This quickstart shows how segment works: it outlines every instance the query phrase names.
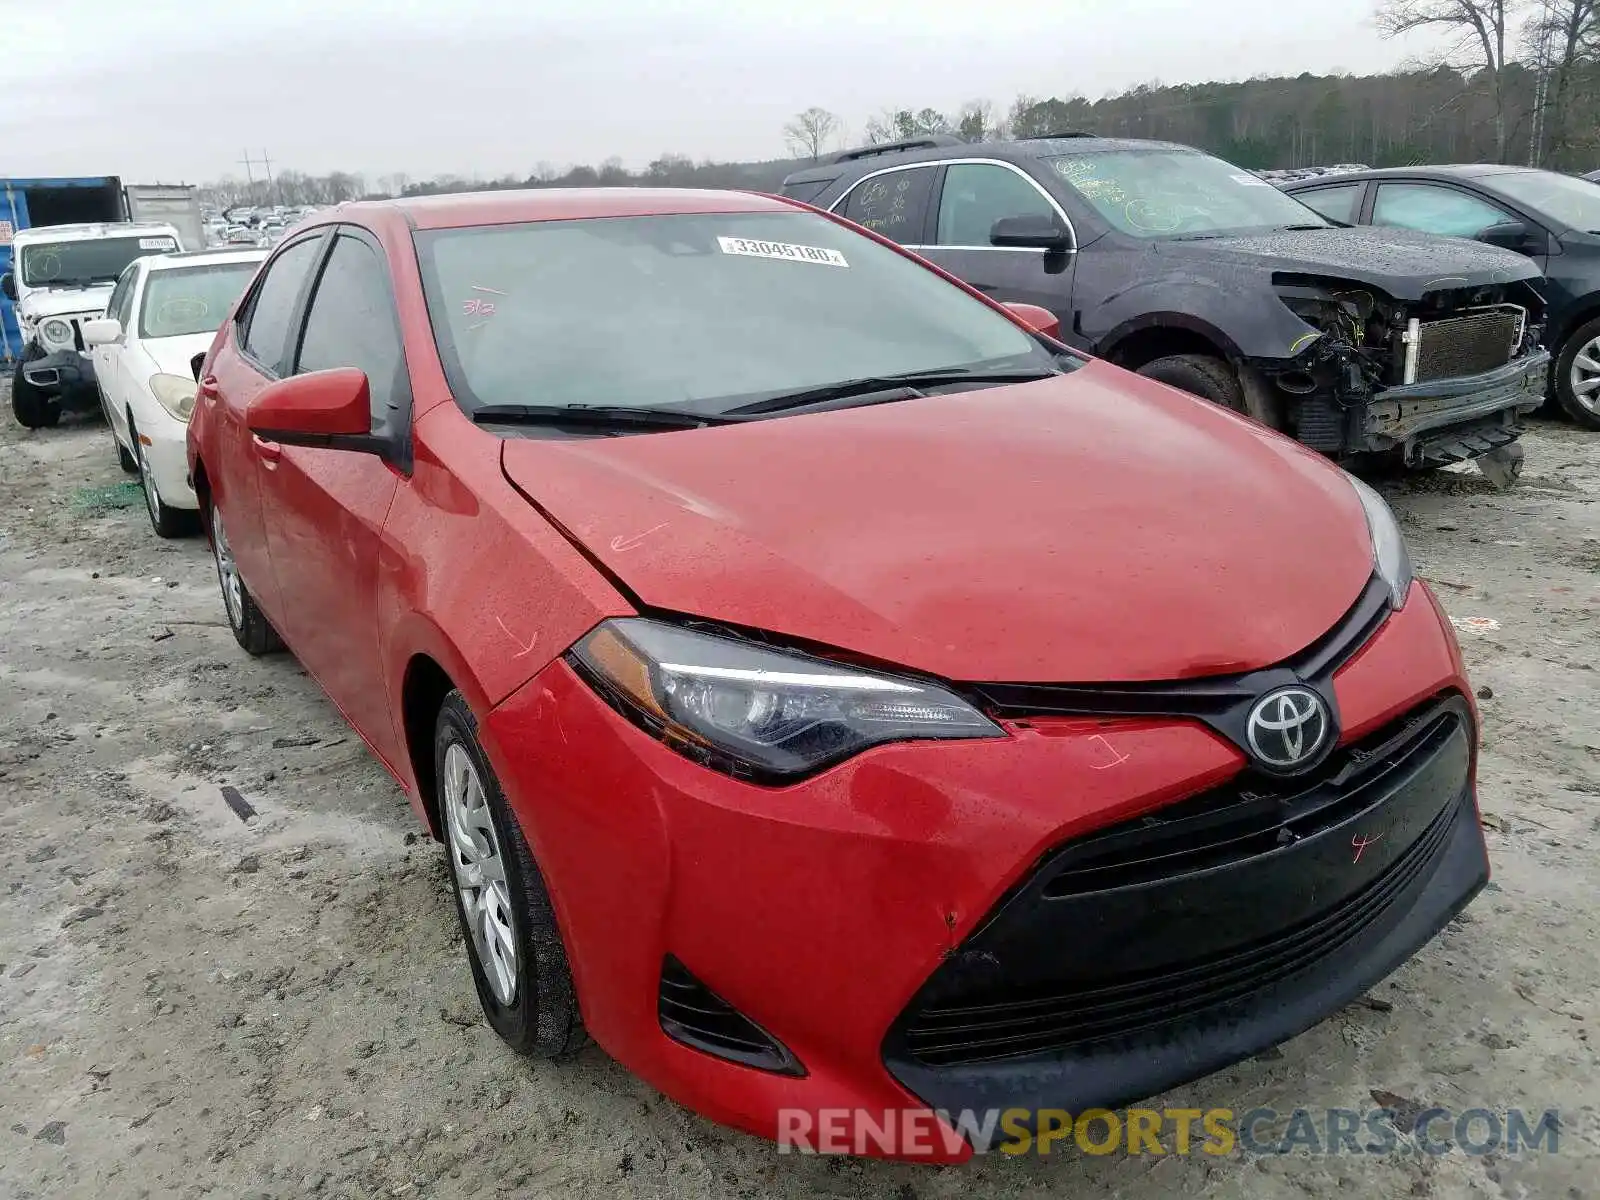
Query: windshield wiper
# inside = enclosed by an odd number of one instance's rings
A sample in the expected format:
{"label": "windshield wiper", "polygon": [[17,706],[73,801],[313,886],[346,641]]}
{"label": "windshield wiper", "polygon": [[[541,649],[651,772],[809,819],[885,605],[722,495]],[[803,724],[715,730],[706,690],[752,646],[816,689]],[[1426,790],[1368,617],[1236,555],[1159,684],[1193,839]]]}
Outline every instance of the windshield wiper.
{"label": "windshield wiper", "polygon": [[725,422],[718,416],[670,408],[582,405],[487,405],[473,410],[471,416],[475,423],[493,423],[610,428],[628,427],[664,430],[698,428]]}
{"label": "windshield wiper", "polygon": [[1062,372],[1043,370],[988,371],[968,369],[939,369],[894,375],[857,378],[823,386],[782,393],[727,410],[724,415],[735,418],[845,401],[860,403],[883,403],[922,396],[924,388],[969,383],[1025,383],[1049,378]]}
{"label": "windshield wiper", "polygon": [[1277,227],[1282,231],[1310,231],[1327,229],[1333,227],[1327,224],[1293,224]]}

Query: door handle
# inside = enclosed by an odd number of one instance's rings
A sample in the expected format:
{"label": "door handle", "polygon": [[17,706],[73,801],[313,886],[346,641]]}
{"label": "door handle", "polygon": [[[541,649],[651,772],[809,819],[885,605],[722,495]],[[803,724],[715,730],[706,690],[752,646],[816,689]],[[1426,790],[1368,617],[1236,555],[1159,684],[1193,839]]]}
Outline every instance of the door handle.
{"label": "door handle", "polygon": [[268,463],[275,463],[281,458],[282,448],[279,443],[266,441],[252,433],[252,443],[258,457]]}
{"label": "door handle", "polygon": [[214,399],[219,395],[218,382],[214,375],[208,375],[198,381],[197,394],[201,397],[208,399]]}

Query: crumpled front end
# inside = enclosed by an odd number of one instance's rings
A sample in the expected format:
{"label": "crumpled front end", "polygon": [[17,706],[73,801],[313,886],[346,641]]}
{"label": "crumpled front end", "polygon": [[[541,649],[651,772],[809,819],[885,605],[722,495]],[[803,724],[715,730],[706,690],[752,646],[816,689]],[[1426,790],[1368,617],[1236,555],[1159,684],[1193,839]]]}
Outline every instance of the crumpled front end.
{"label": "crumpled front end", "polygon": [[1551,355],[1540,346],[1546,310],[1541,296],[1528,280],[1465,287],[1444,286],[1425,292],[1420,302],[1398,302],[1376,289],[1329,278],[1279,273],[1271,281],[1280,300],[1309,327],[1284,358],[1250,362],[1284,414],[1287,429],[1308,446],[1341,457],[1372,453],[1399,454],[1409,466],[1431,466],[1475,458],[1517,439],[1523,417],[1544,403]]}
{"label": "crumpled front end", "polygon": [[68,348],[48,353],[42,357],[25,360],[21,368],[22,378],[46,397],[68,408],[92,409],[98,402],[93,360],[80,351]]}

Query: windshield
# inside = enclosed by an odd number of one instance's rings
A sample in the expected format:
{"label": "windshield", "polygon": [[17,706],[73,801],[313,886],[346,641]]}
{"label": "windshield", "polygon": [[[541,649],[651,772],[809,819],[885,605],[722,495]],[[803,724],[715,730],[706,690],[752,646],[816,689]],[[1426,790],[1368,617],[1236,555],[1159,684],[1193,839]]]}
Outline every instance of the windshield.
{"label": "windshield", "polygon": [[450,385],[462,407],[529,404],[687,408],[712,415],[763,397],[860,378],[964,367],[1059,370],[1061,364],[1023,329],[915,262],[824,217],[798,211],[599,218],[421,232],[416,237],[432,325]]}
{"label": "windshield", "polygon": [[1193,151],[1153,149],[1087,153],[1047,158],[1057,174],[1114,228],[1136,237],[1216,236],[1265,232],[1291,226],[1333,227],[1323,217],[1253,174],[1218,159]]}
{"label": "windshield", "polygon": [[42,287],[54,285],[111,282],[117,278],[128,263],[141,256],[173,252],[180,249],[176,239],[169,235],[142,235],[78,241],[33,244],[23,248],[20,257],[20,280],[27,287]]}
{"label": "windshield", "polygon": [[1548,171],[1529,170],[1494,175],[1481,180],[1513,202],[1544,216],[1553,222],[1577,230],[1600,233],[1600,184]]}
{"label": "windshield", "polygon": [[145,338],[162,338],[215,332],[256,271],[258,262],[246,261],[150,271],[147,277],[141,303],[138,336]]}

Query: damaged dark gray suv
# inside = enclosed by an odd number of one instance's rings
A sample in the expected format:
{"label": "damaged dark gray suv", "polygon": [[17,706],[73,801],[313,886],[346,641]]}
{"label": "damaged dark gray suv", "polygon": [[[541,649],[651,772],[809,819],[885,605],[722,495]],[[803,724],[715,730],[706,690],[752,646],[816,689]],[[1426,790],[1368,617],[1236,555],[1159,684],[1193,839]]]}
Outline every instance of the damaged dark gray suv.
{"label": "damaged dark gray suv", "polygon": [[967,145],[942,136],[864,148],[789,176],[783,194],[835,212],[906,246],[997,299],[1038,304],[1058,316],[1065,342],[1251,416],[1345,462],[1381,457],[1419,468],[1476,459],[1490,476],[1515,474],[1521,418],[1544,402],[1550,355],[1540,347],[1544,310],[1537,266],[1517,253],[1477,243],[1391,229],[1348,228],[1330,222],[1253,174],[1183,145],[1069,135]]}

